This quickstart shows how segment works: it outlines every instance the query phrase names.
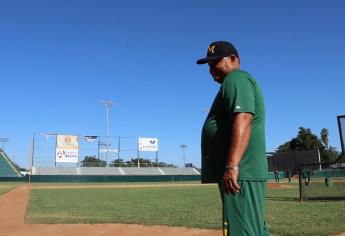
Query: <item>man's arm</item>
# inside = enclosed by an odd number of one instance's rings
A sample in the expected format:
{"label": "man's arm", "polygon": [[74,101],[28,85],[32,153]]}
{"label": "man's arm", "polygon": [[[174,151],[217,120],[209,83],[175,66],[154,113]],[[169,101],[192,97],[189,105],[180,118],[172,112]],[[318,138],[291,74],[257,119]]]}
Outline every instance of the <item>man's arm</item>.
{"label": "man's arm", "polygon": [[234,118],[231,137],[231,141],[229,149],[226,169],[223,176],[224,185],[226,193],[235,193],[239,192],[240,188],[237,182],[239,171],[238,167],[241,159],[248,145],[250,137],[253,115],[250,113],[237,113]]}

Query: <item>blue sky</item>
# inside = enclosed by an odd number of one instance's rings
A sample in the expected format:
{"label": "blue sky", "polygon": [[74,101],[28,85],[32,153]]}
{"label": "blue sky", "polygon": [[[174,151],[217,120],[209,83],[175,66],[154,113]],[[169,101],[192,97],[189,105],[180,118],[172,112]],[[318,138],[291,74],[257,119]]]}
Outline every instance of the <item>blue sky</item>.
{"label": "blue sky", "polygon": [[212,79],[208,72],[208,67],[196,65],[195,60],[205,56],[208,43],[217,40],[232,41],[240,53],[242,69],[249,71],[259,82],[264,92],[267,114],[266,127],[267,151],[273,151],[280,145],[296,135],[299,126],[310,128],[318,136],[322,128],[330,129],[330,145],[340,148],[336,116],[345,113],[343,91],[345,87],[344,73],[345,69],[345,45],[344,14],[345,2],[320,0],[314,1],[202,1],[198,0],[182,1],[173,0],[159,1],[88,1],[84,0],[66,1],[8,1],[0,2],[0,92],[1,110],[0,137],[10,138],[4,150],[23,167],[28,167],[29,147],[34,132],[46,132],[87,135],[105,135],[105,108],[99,102],[103,99],[110,99],[116,102],[109,112],[109,136],[159,137],[159,160],[179,165],[183,164],[180,144],[187,144],[186,160],[200,167],[200,133],[206,114],[205,109],[210,106],[219,87]]}

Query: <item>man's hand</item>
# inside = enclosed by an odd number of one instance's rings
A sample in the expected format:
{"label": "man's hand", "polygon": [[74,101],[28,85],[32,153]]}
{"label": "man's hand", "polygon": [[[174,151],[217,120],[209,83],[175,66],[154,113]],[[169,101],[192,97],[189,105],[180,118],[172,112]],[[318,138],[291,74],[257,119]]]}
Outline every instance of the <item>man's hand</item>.
{"label": "man's hand", "polygon": [[238,185],[237,180],[239,172],[238,170],[230,169],[226,169],[223,176],[224,188],[226,194],[232,193],[233,194],[238,193],[240,190],[240,186]]}

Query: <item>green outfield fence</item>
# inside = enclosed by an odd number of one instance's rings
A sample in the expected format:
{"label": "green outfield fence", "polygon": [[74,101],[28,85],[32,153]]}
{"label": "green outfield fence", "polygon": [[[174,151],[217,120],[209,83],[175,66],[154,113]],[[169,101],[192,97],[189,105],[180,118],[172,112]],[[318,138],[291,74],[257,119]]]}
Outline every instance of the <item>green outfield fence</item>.
{"label": "green outfield fence", "polygon": [[200,175],[174,175],[152,176],[146,176],[148,175],[142,176],[137,175],[129,176],[87,176],[65,175],[34,175],[30,176],[26,175],[28,176],[16,178],[12,177],[0,177],[0,182],[60,182],[118,182],[164,182],[187,181],[201,181]]}
{"label": "green outfield fence", "polygon": [[[279,172],[278,173],[278,178],[281,179],[287,178],[286,173],[281,171]],[[274,180],[275,178],[275,173],[273,172],[268,172],[268,180]]]}
{"label": "green outfield fence", "polygon": [[[0,182],[85,182],[145,182],[163,182],[186,181],[201,181],[201,175],[176,175],[146,176],[148,175],[142,176],[137,175],[127,176],[93,176],[87,175],[83,176],[77,175],[79,176],[73,175],[31,175],[30,177],[28,175],[21,177],[0,177]],[[273,172],[268,172],[268,180],[274,180],[275,177]],[[285,173],[283,172],[279,172],[279,179],[286,178]]]}
{"label": "green outfield fence", "polygon": [[0,182],[27,182],[28,180],[28,178],[24,177],[0,177]]}

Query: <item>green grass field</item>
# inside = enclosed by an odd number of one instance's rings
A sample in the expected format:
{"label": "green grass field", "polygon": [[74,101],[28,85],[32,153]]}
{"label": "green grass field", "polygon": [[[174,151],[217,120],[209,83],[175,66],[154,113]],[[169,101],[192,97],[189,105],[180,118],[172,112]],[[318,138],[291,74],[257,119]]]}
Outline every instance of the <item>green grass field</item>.
{"label": "green grass field", "polygon": [[322,179],[312,179],[311,183],[308,185],[302,184],[302,188],[303,196],[307,198],[308,197],[340,197],[345,195],[345,178],[332,178],[332,186],[326,186],[324,178]]}
{"label": "green grass field", "polygon": [[[162,187],[158,185],[151,187],[121,188],[81,189],[32,189],[26,216],[26,222],[31,223],[130,223],[152,225],[164,225],[220,229],[221,223],[221,205],[217,187],[213,185],[180,187],[172,185],[168,187]],[[292,184],[293,189],[270,189],[267,194],[267,220],[271,233],[275,235],[331,235],[345,231],[345,226],[343,222],[345,209],[345,201],[322,201],[298,202],[298,189],[297,184]]]}
{"label": "green grass field", "polygon": [[9,191],[20,184],[20,183],[13,182],[15,183],[9,182],[0,182],[0,195],[1,195]]}

